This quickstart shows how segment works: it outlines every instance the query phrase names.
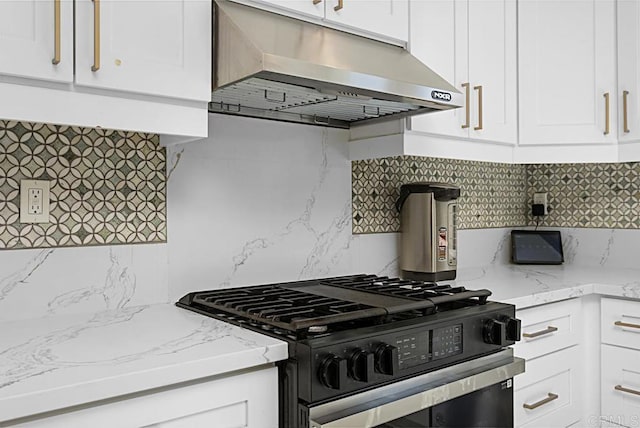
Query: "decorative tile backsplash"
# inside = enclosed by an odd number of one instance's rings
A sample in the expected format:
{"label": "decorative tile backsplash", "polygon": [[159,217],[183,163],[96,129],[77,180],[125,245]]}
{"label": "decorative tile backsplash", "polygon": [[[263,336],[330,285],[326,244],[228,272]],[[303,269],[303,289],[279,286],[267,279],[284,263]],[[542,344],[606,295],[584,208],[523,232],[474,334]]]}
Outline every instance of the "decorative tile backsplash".
{"label": "decorative tile backsplash", "polygon": [[461,196],[459,200],[459,229],[469,229],[520,226],[527,223],[527,187],[526,166],[518,165],[412,156],[399,156],[390,158],[363,160],[352,162],[352,181],[353,233],[366,233],[395,232],[399,230],[399,218],[395,205],[401,184],[422,181],[435,181],[455,184],[461,187]]}
{"label": "decorative tile backsplash", "polygon": [[[640,229],[640,163],[571,164],[527,165],[529,201],[535,191],[548,192],[549,213],[542,224],[554,227],[574,227]],[[535,224],[533,218],[529,215],[528,224]]]}
{"label": "decorative tile backsplash", "polygon": [[[157,135],[100,129],[84,128],[25,122],[0,121],[0,248],[26,248],[135,243],[166,242],[166,155]],[[24,224],[19,223],[20,183],[24,179],[50,180],[50,223]]]}

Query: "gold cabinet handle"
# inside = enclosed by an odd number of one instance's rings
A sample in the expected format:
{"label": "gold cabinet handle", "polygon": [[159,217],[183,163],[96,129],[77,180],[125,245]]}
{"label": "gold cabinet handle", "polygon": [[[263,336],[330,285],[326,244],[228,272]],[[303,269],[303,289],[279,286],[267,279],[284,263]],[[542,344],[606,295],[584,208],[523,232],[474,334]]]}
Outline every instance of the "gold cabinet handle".
{"label": "gold cabinet handle", "polygon": [[463,83],[461,86],[465,89],[465,124],[461,126],[464,129],[469,128],[470,124],[470,85],[467,81],[467,83]]}
{"label": "gold cabinet handle", "polygon": [[620,385],[616,385],[614,388],[615,390],[631,394],[638,395],[640,396],[640,391],[628,388],[626,388]]}
{"label": "gold cabinet handle", "polygon": [[334,11],[338,11],[342,9],[344,6],[343,0],[338,0],[338,5],[334,7]]}
{"label": "gold cabinet handle", "polygon": [[54,57],[52,60],[52,65],[58,65],[61,60],[61,0],[54,0]]}
{"label": "gold cabinet handle", "polygon": [[322,2],[322,0],[313,0],[313,4],[316,5]]}
{"label": "gold cabinet handle", "polygon": [[474,90],[478,90],[478,126],[474,127],[474,130],[482,130],[483,128],[483,88],[480,84],[479,86],[474,86]]}
{"label": "gold cabinet handle", "polygon": [[94,63],[91,68],[94,73],[100,69],[100,0],[92,0],[94,4]]}
{"label": "gold cabinet handle", "polygon": [[616,321],[614,324],[615,326],[633,328],[640,329],[640,325],[637,324],[627,323],[620,321]]}
{"label": "gold cabinet handle", "polygon": [[608,135],[610,131],[610,96],[608,92],[604,94],[605,102],[605,128],[604,135]]}
{"label": "gold cabinet handle", "polygon": [[529,410],[533,410],[543,405],[553,401],[559,398],[558,394],[549,393],[548,394],[547,398],[546,398],[531,405],[526,403],[522,405],[524,408]]}
{"label": "gold cabinet handle", "polygon": [[552,333],[553,332],[558,331],[558,328],[557,328],[553,326],[548,326],[546,329],[542,330],[532,333],[523,333],[522,336],[526,338],[533,338],[541,336]]}
{"label": "gold cabinet handle", "polygon": [[629,133],[630,131],[628,127],[628,99],[629,91],[624,90],[626,91],[623,91],[623,129],[624,133]]}

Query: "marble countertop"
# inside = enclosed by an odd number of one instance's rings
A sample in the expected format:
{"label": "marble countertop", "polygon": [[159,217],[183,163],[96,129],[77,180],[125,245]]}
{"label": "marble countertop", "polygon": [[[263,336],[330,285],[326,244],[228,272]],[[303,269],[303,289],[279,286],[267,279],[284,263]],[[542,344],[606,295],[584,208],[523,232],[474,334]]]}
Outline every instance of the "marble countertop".
{"label": "marble countertop", "polygon": [[7,420],[108,398],[263,365],[287,358],[287,343],[166,304],[147,306],[141,306],[84,315],[68,315],[0,323],[0,421]]}
{"label": "marble countertop", "polygon": [[472,289],[486,288],[492,291],[491,300],[514,304],[519,309],[596,293],[602,295],[640,299],[640,269],[618,269],[564,265],[550,266],[522,265],[493,265],[489,267],[465,269],[459,270],[456,280],[452,283]]}
{"label": "marble countertop", "polygon": [[[64,315],[0,323],[0,420],[8,420],[135,392],[218,375],[270,363],[287,358],[287,343],[178,308],[171,304],[134,307],[82,315]],[[492,265],[488,267],[460,270],[454,283],[472,289],[486,288],[492,291],[492,300],[515,304],[518,309],[595,293],[605,295],[640,299],[640,270],[593,268],[569,266],[536,266]]]}

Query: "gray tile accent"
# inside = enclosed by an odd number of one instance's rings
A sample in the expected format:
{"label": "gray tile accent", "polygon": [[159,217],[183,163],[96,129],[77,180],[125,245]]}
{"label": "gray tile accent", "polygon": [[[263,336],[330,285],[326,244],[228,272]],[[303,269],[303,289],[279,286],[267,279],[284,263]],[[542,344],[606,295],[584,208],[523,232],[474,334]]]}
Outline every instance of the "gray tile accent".
{"label": "gray tile accent", "polygon": [[437,181],[455,184],[461,187],[461,196],[459,200],[459,229],[470,229],[521,226],[527,223],[526,166],[519,165],[412,156],[399,156],[389,158],[352,161],[352,198],[353,216],[352,229],[354,234],[365,233],[397,232],[399,228],[399,218],[395,206],[401,184],[422,181]]}
{"label": "gray tile accent", "polygon": [[[159,146],[159,135],[99,129],[0,120],[0,248],[27,248],[159,242],[166,242],[166,150]],[[21,224],[19,220],[20,182],[24,179],[50,180],[50,223],[34,224]]]}

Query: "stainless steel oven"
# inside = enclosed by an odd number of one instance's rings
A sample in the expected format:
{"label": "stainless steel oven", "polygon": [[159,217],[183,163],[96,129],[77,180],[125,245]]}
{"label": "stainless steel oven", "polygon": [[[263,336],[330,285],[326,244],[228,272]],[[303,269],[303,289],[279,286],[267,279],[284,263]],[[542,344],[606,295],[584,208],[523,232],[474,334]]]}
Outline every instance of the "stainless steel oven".
{"label": "stainless steel oven", "polygon": [[179,306],[285,340],[289,346],[289,359],[279,362],[279,428],[351,428],[510,427],[513,423],[513,377],[524,371],[524,361],[513,356],[510,346],[520,339],[520,321],[515,318],[515,306],[489,301],[490,290],[468,290],[463,287],[366,275],[342,277],[190,293],[177,302]]}
{"label": "stainless steel oven", "polygon": [[458,427],[513,427],[513,405],[512,378],[516,375],[524,372],[524,360],[514,357],[511,349],[506,349],[498,353],[478,358],[334,401],[309,408],[309,427],[314,428],[366,428],[370,427],[399,428]]}

